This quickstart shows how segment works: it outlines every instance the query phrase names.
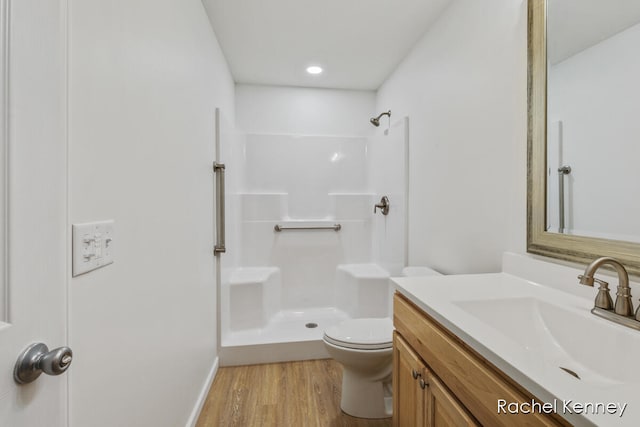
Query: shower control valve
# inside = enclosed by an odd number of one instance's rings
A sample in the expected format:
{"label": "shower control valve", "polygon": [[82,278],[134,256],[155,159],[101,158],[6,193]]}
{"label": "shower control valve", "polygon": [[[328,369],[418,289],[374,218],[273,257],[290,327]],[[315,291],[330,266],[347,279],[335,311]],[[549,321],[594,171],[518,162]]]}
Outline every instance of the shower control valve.
{"label": "shower control valve", "polygon": [[390,203],[388,198],[387,196],[383,196],[380,201],[380,202],[374,205],[374,214],[377,213],[377,209],[380,208],[382,214],[386,216],[389,212],[390,207]]}

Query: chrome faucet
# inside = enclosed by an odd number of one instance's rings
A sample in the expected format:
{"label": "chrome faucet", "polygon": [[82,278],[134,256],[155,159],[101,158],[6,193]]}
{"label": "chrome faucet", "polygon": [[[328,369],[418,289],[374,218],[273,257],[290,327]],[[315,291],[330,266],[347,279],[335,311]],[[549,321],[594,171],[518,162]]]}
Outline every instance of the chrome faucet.
{"label": "chrome faucet", "polygon": [[[632,327],[636,329],[640,329],[640,307],[635,314],[635,320],[628,274],[625,268],[619,261],[614,258],[608,257],[602,257],[593,261],[587,266],[583,275],[578,276],[581,284],[594,287],[594,282],[600,285],[592,313],[624,325]],[[607,282],[594,278],[594,274],[602,265],[609,265],[613,267],[618,275],[618,284],[615,305],[613,303],[610,294]]]}

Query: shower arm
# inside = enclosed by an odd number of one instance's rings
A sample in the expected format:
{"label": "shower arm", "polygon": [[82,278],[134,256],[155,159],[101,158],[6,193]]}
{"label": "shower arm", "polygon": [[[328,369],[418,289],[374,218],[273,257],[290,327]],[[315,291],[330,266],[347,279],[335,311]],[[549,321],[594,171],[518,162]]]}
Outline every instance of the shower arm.
{"label": "shower arm", "polygon": [[381,113],[380,115],[376,117],[376,120],[379,120],[382,116],[386,116],[385,115],[390,117],[391,115],[391,110],[389,110],[389,111]]}

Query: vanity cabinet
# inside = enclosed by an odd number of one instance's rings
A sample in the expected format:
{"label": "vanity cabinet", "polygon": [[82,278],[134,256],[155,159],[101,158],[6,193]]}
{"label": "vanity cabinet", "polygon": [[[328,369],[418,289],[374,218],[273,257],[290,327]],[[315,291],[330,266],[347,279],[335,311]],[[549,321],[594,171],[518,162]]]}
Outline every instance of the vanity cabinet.
{"label": "vanity cabinet", "polygon": [[498,400],[503,399],[509,402],[531,402],[534,397],[401,294],[397,292],[394,297],[394,327],[393,378],[394,408],[393,427],[424,426],[434,427],[489,426],[571,426],[568,422],[555,414],[549,415],[537,413],[529,414],[498,414]]}
{"label": "vanity cabinet", "polygon": [[449,426],[462,427],[471,427],[479,425],[467,411],[428,368],[422,360],[396,331],[394,334],[394,363],[393,367],[394,389],[394,416],[393,423],[394,427],[412,426],[445,427]]}
{"label": "vanity cabinet", "polygon": [[393,423],[394,427],[412,426],[445,427],[449,426],[462,427],[471,427],[479,425],[467,411],[428,368],[422,360],[398,333],[394,331],[394,363],[393,367],[394,389],[394,416]]}

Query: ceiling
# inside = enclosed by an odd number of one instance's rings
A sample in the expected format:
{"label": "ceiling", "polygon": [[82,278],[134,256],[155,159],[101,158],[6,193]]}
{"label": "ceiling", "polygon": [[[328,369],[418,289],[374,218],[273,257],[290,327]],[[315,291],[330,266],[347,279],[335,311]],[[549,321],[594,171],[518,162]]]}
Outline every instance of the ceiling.
{"label": "ceiling", "polygon": [[640,0],[615,0],[611,1],[595,0],[548,0],[548,56],[551,63],[556,64],[640,22]]}
{"label": "ceiling", "polygon": [[[237,83],[372,90],[377,89],[452,0],[203,0],[217,37]],[[321,65],[325,71],[316,77],[305,72],[309,65]]]}

